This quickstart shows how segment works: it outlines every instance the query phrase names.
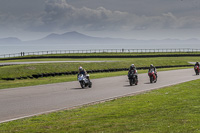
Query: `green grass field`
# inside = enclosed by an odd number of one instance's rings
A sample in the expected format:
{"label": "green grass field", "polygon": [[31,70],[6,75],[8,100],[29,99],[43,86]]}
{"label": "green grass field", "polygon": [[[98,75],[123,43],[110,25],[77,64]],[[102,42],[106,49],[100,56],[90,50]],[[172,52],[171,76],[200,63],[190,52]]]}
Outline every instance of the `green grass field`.
{"label": "green grass field", "polygon": [[[125,58],[121,59],[115,58],[117,59],[103,59],[106,61],[112,61],[114,62],[88,63],[58,63],[38,64],[30,64],[22,65],[6,66],[0,67],[0,74],[1,72],[0,78],[8,78],[24,76],[30,76],[33,74],[47,73],[58,72],[62,72],[77,71],[79,66],[83,66],[86,70],[97,70],[101,69],[120,68],[127,68],[132,64],[134,63],[137,67],[147,67],[151,64],[153,64],[156,66],[176,65],[186,65],[190,64],[188,62],[196,61],[200,59],[199,57],[161,57],[157,58],[135,58],[127,59]],[[102,61],[102,59],[94,59],[98,61]],[[90,61],[90,59],[87,60]]]}
{"label": "green grass field", "polygon": [[148,133],[152,132],[153,133],[158,132],[167,133],[171,132],[180,133],[196,133],[200,132],[200,80],[196,80],[177,85],[171,86],[137,95],[117,99],[107,102],[102,103],[69,110],[66,110],[57,112],[14,121],[9,122],[0,124],[0,133],[15,133],[13,132],[21,133],[33,133],[31,132],[38,133],[50,133],[48,132],[55,133],[77,133],[81,132],[85,133],[92,132],[98,133],[107,132],[121,133],[122,132],[131,132],[138,133],[136,132]]}

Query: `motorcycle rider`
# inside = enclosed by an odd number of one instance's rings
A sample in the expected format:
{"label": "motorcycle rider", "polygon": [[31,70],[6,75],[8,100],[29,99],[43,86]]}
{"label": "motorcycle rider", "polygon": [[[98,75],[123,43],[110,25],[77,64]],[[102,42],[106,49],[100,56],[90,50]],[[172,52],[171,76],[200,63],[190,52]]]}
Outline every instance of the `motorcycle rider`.
{"label": "motorcycle rider", "polygon": [[134,64],[130,64],[132,65],[129,67],[129,72],[127,73],[129,73],[133,70],[135,76],[138,82],[137,70]]}
{"label": "motorcycle rider", "polygon": [[[199,75],[199,62],[196,62],[195,66],[194,64],[194,69],[196,73],[196,75]],[[198,67],[197,68],[197,66],[198,66]]]}
{"label": "motorcycle rider", "polygon": [[[152,70],[154,71],[154,77],[157,78],[157,73],[156,68],[152,65],[154,64],[151,64],[149,69],[148,72]],[[155,79],[154,78],[154,80],[155,80]]]}
{"label": "motorcycle rider", "polygon": [[195,62],[197,63],[194,65],[199,67],[199,62]]}
{"label": "motorcycle rider", "polygon": [[86,76],[87,79],[90,80],[89,77],[88,75],[87,77],[87,71],[84,69],[83,68],[81,65],[79,68],[78,77],[80,74],[84,74],[82,75]]}

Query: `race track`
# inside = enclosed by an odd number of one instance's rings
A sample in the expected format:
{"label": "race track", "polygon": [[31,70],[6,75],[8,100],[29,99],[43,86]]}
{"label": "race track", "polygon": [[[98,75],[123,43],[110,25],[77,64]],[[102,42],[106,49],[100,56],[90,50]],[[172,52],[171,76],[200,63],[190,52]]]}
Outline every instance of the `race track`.
{"label": "race track", "polygon": [[52,84],[35,86],[25,87],[6,89],[0,90],[0,123],[13,120],[31,116],[44,113],[51,112],[63,109],[66,109],[78,106],[101,101],[112,99],[118,97],[140,93],[142,92],[160,88],[192,80],[199,79],[200,76],[196,76],[193,69],[184,69],[180,70],[176,70],[170,71],[158,72],[158,82],[155,84],[149,84],[149,78],[147,73],[143,74],[139,74],[139,84],[136,86],[129,86],[129,84],[127,76],[122,76],[106,78],[96,79],[92,79],[93,87],[91,88],[82,89],[79,84],[78,81],[61,83]]}

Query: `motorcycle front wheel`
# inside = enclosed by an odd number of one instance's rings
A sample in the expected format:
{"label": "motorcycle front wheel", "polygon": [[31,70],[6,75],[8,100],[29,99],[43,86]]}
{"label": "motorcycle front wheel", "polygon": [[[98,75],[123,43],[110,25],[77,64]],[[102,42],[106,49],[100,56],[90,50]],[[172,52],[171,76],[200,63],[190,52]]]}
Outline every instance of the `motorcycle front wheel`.
{"label": "motorcycle front wheel", "polygon": [[153,76],[151,76],[150,79],[150,83],[153,83]]}
{"label": "motorcycle front wheel", "polygon": [[130,86],[134,85],[133,84],[133,79],[129,79]]}
{"label": "motorcycle front wheel", "polygon": [[199,73],[200,72],[196,71],[196,75],[199,75]]}
{"label": "motorcycle front wheel", "polygon": [[85,82],[80,82],[82,88],[85,88]]}

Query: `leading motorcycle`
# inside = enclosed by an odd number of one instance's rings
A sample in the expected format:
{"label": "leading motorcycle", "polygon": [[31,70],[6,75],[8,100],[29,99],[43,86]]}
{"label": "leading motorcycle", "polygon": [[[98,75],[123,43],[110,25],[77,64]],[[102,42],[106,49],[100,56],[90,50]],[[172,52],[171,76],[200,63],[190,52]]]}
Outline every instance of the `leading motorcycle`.
{"label": "leading motorcycle", "polygon": [[89,74],[85,75],[81,74],[79,75],[78,76],[78,80],[82,88],[88,87],[91,88],[92,87],[92,83],[89,79]]}

